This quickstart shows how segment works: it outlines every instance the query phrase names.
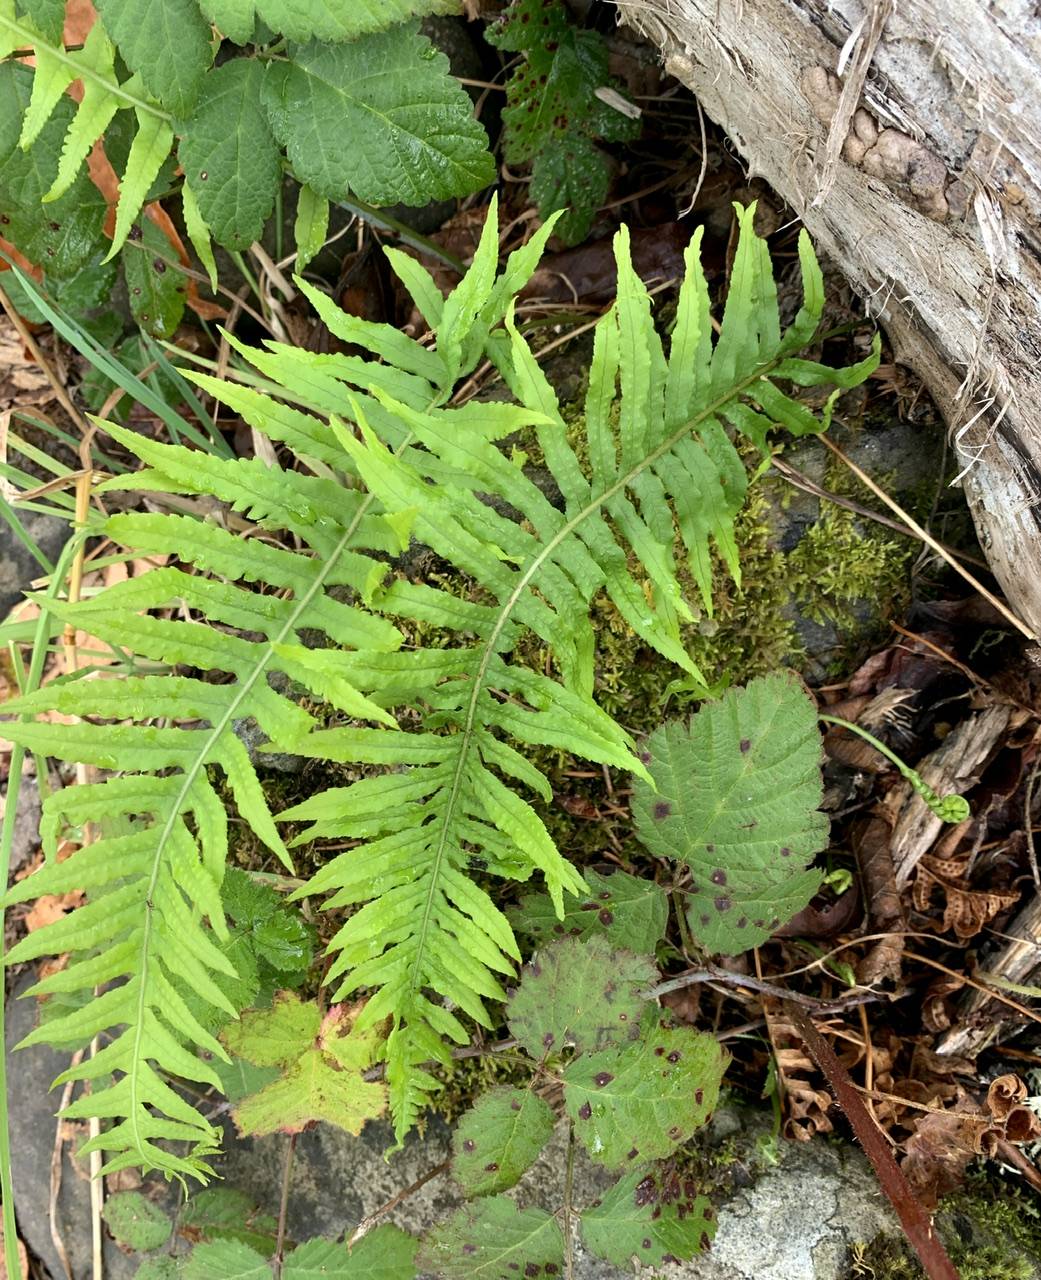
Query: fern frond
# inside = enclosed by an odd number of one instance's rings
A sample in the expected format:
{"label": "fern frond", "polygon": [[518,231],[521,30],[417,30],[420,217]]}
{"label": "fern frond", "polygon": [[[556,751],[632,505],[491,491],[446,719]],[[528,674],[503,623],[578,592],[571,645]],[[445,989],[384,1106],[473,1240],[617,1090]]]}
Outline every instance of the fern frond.
{"label": "fern frond", "polygon": [[70,187],[84,166],[89,152],[120,110],[134,110],[138,128],[121,178],[114,237],[106,261],[120,250],[174,141],[170,115],[145,92],[138,75],[121,82],[115,70],[115,48],[100,21],[94,23],[81,49],[71,50],[44,35],[29,17],[16,17],[14,0],[0,0],[0,56],[31,47],[35,57],[31,97],[23,118],[19,144],[24,151],[39,144],[40,134],[70,84],[80,79],[84,91],[63,139],[55,179],[43,198],[45,202],[57,201]]}
{"label": "fern frond", "polygon": [[[9,736],[37,752],[83,762],[121,774],[102,784],[60,792],[47,800],[44,819],[50,853],[61,825],[102,824],[102,836],[60,864],[52,861],[8,893],[10,903],[75,885],[87,890],[91,901],[68,918],[28,936],[9,955],[12,963],[71,950],[70,964],[33,990],[89,995],[98,983],[122,983],[28,1036],[77,1046],[120,1026],[111,1044],[66,1077],[95,1080],[94,1092],[70,1113],[108,1116],[117,1122],[91,1144],[110,1153],[109,1170],[139,1164],[179,1176],[205,1176],[216,1138],[210,1125],[163,1081],[166,1073],[217,1085],[219,1078],[195,1050],[224,1054],[182,996],[183,986],[226,1018],[238,1014],[221,990],[221,975],[236,976],[219,943],[227,938],[219,893],[228,846],[227,815],[209,775],[212,768],[222,771],[242,817],[288,867],[290,860],[236,725],[250,717],[285,750],[313,729],[313,718],[268,679],[296,680],[349,717],[394,723],[383,709],[317,660],[301,663],[305,636],[323,632],[339,646],[357,641],[371,655],[396,649],[402,638],[393,624],[334,595],[367,593],[385,570],[370,554],[401,550],[401,534],[367,510],[366,497],[324,481],[152,443],[111,426],[112,433],[175,478],[192,471],[214,495],[294,532],[308,550],[294,553],[181,515],[126,514],[110,518],[108,534],[143,550],[176,552],[184,568],[161,568],[76,605],[53,606],[69,622],[155,663],[197,670],[202,676],[146,675],[119,679],[84,679],[49,686],[8,707],[24,717],[52,710],[81,718],[70,726],[29,718],[4,727]],[[158,1140],[187,1140],[193,1148],[187,1156],[172,1155]],[[190,620],[155,615],[175,606]]]}
{"label": "fern frond", "polygon": [[[800,244],[806,302],[795,323],[782,334],[768,254],[744,209],[730,292],[718,339],[712,343],[708,291],[693,242],[668,355],[654,327],[647,292],[631,266],[625,232],[617,239],[618,301],[597,327],[583,439],[574,440],[535,357],[513,322],[511,302],[536,265],[550,226],[495,273],[498,232],[493,206],[472,266],[453,294],[443,301],[420,266],[391,259],[435,330],[435,347],[345,314],[300,281],[333,334],[374,356],[316,355],[272,344],[258,351],[237,347],[283,395],[274,397],[194,376],[255,426],[321,466],[314,477],[253,462],[231,462],[117,433],[147,466],[140,487],[213,496],[268,528],[291,530],[307,550],[291,551],[178,516],[126,515],[109,521],[111,535],[143,550],[173,550],[195,573],[173,567],[109,590],[68,612],[95,635],[115,637],[143,658],[222,672],[229,683],[159,689],[153,676],[120,682],[122,701],[98,680],[36,694],[25,710],[57,707],[106,720],[131,714],[133,725],[13,725],[10,735],[39,749],[129,772],[106,786],[143,785],[141,764],[173,772],[175,798],[154,802],[164,826],[143,857],[150,877],[161,877],[183,843],[178,825],[209,762],[236,771],[233,720],[248,713],[266,728],[274,748],[363,767],[360,781],[310,798],[280,817],[310,824],[300,841],[329,837],[354,843],[317,872],[300,894],[329,894],[326,907],[351,911],[330,945],[336,999],[362,987],[371,993],[358,1026],[392,1020],[384,1052],[396,1131],[406,1133],[436,1084],[424,1066],[467,1038],[465,1018],[489,1025],[486,1001],[498,1000],[520,954],[508,922],[472,870],[523,881],[540,871],[559,913],[566,893],[585,888],[518,787],[546,799],[549,784],[524,754],[526,744],[566,749],[593,761],[645,775],[627,733],[596,705],[592,602],[605,592],[637,635],[683,669],[693,687],[702,679],[683,644],[682,624],[711,603],[711,548],[737,574],[733,526],[747,483],[732,431],[765,445],[775,423],[797,433],[826,426],[782,390],[781,380],[852,385],[870,373],[878,354],[841,372],[793,358],[813,337],[823,307],[820,274],[807,240]],[[410,578],[390,561],[411,533],[469,578],[467,599]],[[147,948],[124,952],[123,924],[104,933],[100,957],[76,956],[69,974],[161,972]],[[496,363],[519,404],[451,404],[453,389],[487,357]],[[503,445],[519,431],[533,431],[562,498],[552,502]],[[331,727],[320,727],[267,682],[268,671],[291,677],[339,711]],[[112,886],[125,917],[97,911],[87,922],[150,919],[158,909],[136,887]],[[553,658],[556,677],[509,660],[511,653],[532,634]],[[177,1074],[183,1063],[156,1053],[129,1060],[138,1080],[155,1066]],[[96,875],[88,848],[62,865],[62,876]],[[210,726],[159,728],[142,721],[172,713]],[[246,819],[276,849],[261,801]],[[176,599],[197,623],[152,616]],[[192,866],[209,864],[196,817]],[[209,914],[197,896],[182,888],[186,910]],[[204,1043],[181,1021],[174,1028],[185,1045]],[[91,923],[72,937],[94,946]],[[142,1016],[135,1024],[138,1050],[148,1029]],[[143,803],[127,799],[121,812],[139,814]],[[34,934],[34,955],[54,944]],[[331,642],[311,647],[312,630]]]}

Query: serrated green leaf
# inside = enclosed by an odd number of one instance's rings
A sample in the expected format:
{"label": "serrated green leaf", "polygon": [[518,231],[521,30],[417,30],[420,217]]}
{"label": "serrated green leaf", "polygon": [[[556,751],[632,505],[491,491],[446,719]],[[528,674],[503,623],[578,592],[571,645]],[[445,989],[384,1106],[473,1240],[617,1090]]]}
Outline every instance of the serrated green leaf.
{"label": "serrated green leaf", "polygon": [[412,1280],[416,1273],[416,1256],[419,1246],[417,1239],[394,1225],[384,1224],[367,1234],[351,1249],[345,1273],[347,1280]]}
{"label": "serrated green leaf", "polygon": [[530,195],[543,217],[556,210],[564,211],[556,227],[557,234],[568,244],[577,244],[588,235],[597,211],[607,198],[611,176],[611,163],[604,152],[579,134],[569,133],[562,137],[547,139],[532,162]]}
{"label": "serrated green leaf", "polygon": [[83,77],[83,93],[63,142],[61,156],[53,184],[43,198],[44,203],[54,202],[67,191],[82,168],[83,162],[94,144],[102,135],[121,104],[109,90],[104,81],[114,79],[114,48],[100,23],[94,23],[79,54],[80,64],[85,73]]}
{"label": "serrated green leaf", "polygon": [[507,1004],[507,1018],[511,1032],[531,1055],[538,1060],[550,1053],[558,1053],[569,1044],[584,1052],[629,1039],[638,1027],[646,1006],[639,992],[655,983],[659,974],[651,960],[612,948],[604,938],[594,934],[585,939],[565,938],[540,948],[532,962],[525,966],[520,985]]}
{"label": "serrated green leaf", "polygon": [[183,274],[164,260],[171,254],[170,243],[149,217],[141,219],[130,232],[123,256],[123,263],[132,314],[142,329],[153,337],[165,339],[171,336],[182,318],[185,306],[186,290]]}
{"label": "serrated green leaf", "polygon": [[104,1220],[109,1231],[119,1243],[129,1249],[140,1252],[147,1252],[161,1248],[169,1239],[172,1229],[172,1223],[164,1211],[137,1191],[124,1191],[109,1195],[106,1199],[104,1207]]}
{"label": "serrated green leaf", "polygon": [[260,1214],[247,1195],[239,1189],[221,1186],[195,1192],[182,1207],[178,1219],[178,1230],[190,1239],[208,1241],[236,1241],[265,1256],[274,1252],[278,1224],[273,1216]]}
{"label": "serrated green leaf", "polygon": [[566,936],[586,938],[593,934],[602,934],[612,947],[643,955],[651,955],[664,934],[668,916],[668,902],[664,891],[651,880],[619,871],[604,876],[592,868],[583,872],[588,892],[574,900],[568,899],[563,917],[559,919],[547,894],[530,894],[523,897],[519,906],[506,913],[515,930],[529,934],[540,945]]}
{"label": "serrated green leaf", "polygon": [[226,1240],[196,1245],[183,1265],[181,1273],[185,1280],[271,1280],[272,1272],[269,1262],[247,1246],[237,1241]]}
{"label": "serrated green leaf", "polygon": [[603,104],[596,96],[597,89],[611,86],[607,47],[597,32],[577,28],[563,0],[513,0],[497,26],[489,27],[488,39],[500,48],[525,55],[506,84],[507,104],[503,112],[505,158],[512,167],[533,164],[531,190],[543,217],[560,208],[570,210],[557,225],[557,233],[572,244],[586,235],[595,211],[606,195],[610,175],[608,157],[594,145],[595,140],[624,141],[639,135],[640,122]]}
{"label": "serrated green leaf", "polygon": [[294,240],[297,252],[295,270],[302,273],[321,249],[327,235],[329,215],[329,201],[305,184],[300,187],[294,226]]}
{"label": "serrated green leaf", "polygon": [[639,1041],[580,1056],[564,1070],[565,1105],[580,1140],[595,1160],[613,1168],[667,1157],[704,1124],[715,1108],[726,1060],[724,1052],[713,1036],[684,1027],[672,1027],[653,1016],[644,1023]]}
{"label": "serrated green leaf", "polygon": [[340,201],[348,192],[375,204],[403,203],[413,205],[473,192],[493,180],[494,168],[483,129],[473,116],[472,105],[464,89],[448,76],[448,59],[410,24],[344,44],[330,45],[313,41],[299,47],[281,80],[269,76],[264,92],[274,133],[286,147],[296,176],[320,195]]}
{"label": "serrated green leaf", "polygon": [[42,36],[50,43],[56,45],[62,42],[65,16],[66,0],[16,0],[15,8],[18,13],[30,17]]}
{"label": "serrated green leaf", "polygon": [[272,1010],[250,1012],[224,1031],[225,1043],[239,1055],[259,1065],[278,1065],[282,1074],[258,1092],[244,1099],[232,1111],[240,1132],[256,1136],[278,1131],[296,1133],[315,1120],[322,1120],[358,1134],[366,1121],[383,1113],[387,1095],[382,1083],[363,1081],[361,1072],[373,1062],[383,1039],[380,1029],[354,1027],[356,1012],[337,1005],[323,1017],[315,1005],[305,1003],[289,991],[277,996]]}
{"label": "serrated green leaf", "polygon": [[428,1233],[416,1260],[419,1269],[432,1271],[445,1280],[513,1280],[517,1275],[544,1275],[547,1264],[558,1268],[563,1260],[563,1239],[559,1225],[553,1216],[538,1208],[520,1209],[509,1199],[498,1195],[464,1207]]}
{"label": "serrated green leaf", "polygon": [[743,689],[728,691],[721,700],[704,704],[687,725],[675,721],[654,732],[644,746],[656,792],[640,781],[634,789],[633,812],[638,835],[652,854],[684,862],[692,871],[688,918],[693,934],[709,952],[735,954],[761,944],[783,922],[807,905],[820,886],[821,875],[806,865],[827,841],[828,823],[822,812],[821,745],[814,703],[792,675],[778,674],[753,680]]}
{"label": "serrated green leaf", "polygon": [[200,84],[195,111],[185,126],[177,153],[203,218],[217,242],[232,250],[243,250],[260,237],[274,204],[281,178],[279,150],[260,104],[265,67],[255,59],[239,58],[208,71]]}
{"label": "serrated green leaf", "polygon": [[598,1205],[581,1214],[581,1234],[586,1248],[620,1267],[628,1267],[635,1257],[642,1267],[656,1267],[689,1259],[709,1248],[717,1227],[714,1210],[708,1198],[698,1195],[694,1183],[669,1166],[655,1166],[650,1169],[638,1169],[620,1179],[602,1198]]}
{"label": "serrated green leaf", "polygon": [[116,45],[128,68],[139,75],[144,88],[176,116],[186,117],[193,108],[206,71],[212,60],[209,28],[194,0],[98,0],[97,8],[105,29]]}
{"label": "serrated green leaf", "polygon": [[102,241],[102,229],[106,211],[105,198],[81,170],[64,194],[43,210],[40,203],[55,181],[62,145],[75,112],[75,104],[63,94],[28,152],[19,147],[20,120],[30,103],[34,74],[21,63],[7,62],[0,64],[0,98],[6,106],[0,114],[0,215],[4,237],[10,241],[31,261],[41,266],[52,280],[62,280],[72,277],[95,256]]}
{"label": "serrated green leaf", "polygon": [[229,868],[222,885],[222,897],[226,913],[248,939],[253,954],[272,969],[285,986],[288,978],[298,979],[309,969],[313,956],[313,931],[284,897],[269,886],[260,884],[238,868]]}
{"label": "serrated green leaf", "polygon": [[251,40],[256,22],[256,9],[255,0],[199,0],[199,6],[207,20],[213,23],[223,35],[240,45],[245,45]]}
{"label": "serrated green leaf", "polygon": [[531,1091],[502,1085],[485,1092],[461,1118],[453,1136],[453,1174],[468,1197],[486,1195],[505,1190],[514,1185],[532,1164],[552,1134],[555,1118],[547,1103]]}
{"label": "serrated green leaf", "polygon": [[134,1275],[134,1280],[177,1280],[182,1275],[179,1260],[169,1256],[159,1256],[143,1260]]}

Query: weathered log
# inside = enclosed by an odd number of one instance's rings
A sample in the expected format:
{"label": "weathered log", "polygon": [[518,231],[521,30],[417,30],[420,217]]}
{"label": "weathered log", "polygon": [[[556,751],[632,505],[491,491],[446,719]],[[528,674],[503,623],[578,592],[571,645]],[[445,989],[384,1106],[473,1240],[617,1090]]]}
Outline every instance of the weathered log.
{"label": "weathered log", "polygon": [[623,19],[660,46],[668,70],[694,91],[706,114],[724,128],[753,175],[760,175],[791,204],[821,250],[841,269],[889,334],[896,358],[922,377],[949,425],[981,544],[1012,607],[1035,636],[1041,633],[1041,20],[1030,0],[902,0],[896,9],[886,0],[865,6],[861,0],[617,0]]}

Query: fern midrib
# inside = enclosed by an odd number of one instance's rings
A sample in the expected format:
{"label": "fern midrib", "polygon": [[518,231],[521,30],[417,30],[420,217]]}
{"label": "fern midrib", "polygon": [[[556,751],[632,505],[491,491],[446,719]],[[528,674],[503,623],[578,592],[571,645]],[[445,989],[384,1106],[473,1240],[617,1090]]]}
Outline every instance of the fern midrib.
{"label": "fern midrib", "polygon": [[457,763],[449,791],[446,811],[434,859],[433,873],[418,936],[418,943],[410,984],[410,1003],[416,992],[420,963],[429,930],[435,890],[443,861],[473,737],[477,705],[498,640],[510,620],[513,611],[541,567],[563,541],[570,537],[579,526],[614,496],[629,486],[637,476],[670,451],[681,439],[708,419],[717,415],[724,406],[742,395],[749,386],[763,378],[782,361],[778,355],[742,380],[678,429],[664,442],[589,503],[561,527],[529,563],[504,605],[488,637],[475,675],[462,731]]}
{"label": "fern midrib", "polygon": [[73,69],[77,79],[93,81],[113,96],[120,98],[128,104],[160,118],[168,123],[172,123],[173,116],[151,102],[126,91],[122,86],[90,68],[84,66],[62,46],[54,46],[41,39],[32,29],[25,26],[16,19],[11,19],[0,15],[0,26],[15,34],[24,44],[34,50],[45,49],[48,55]]}
{"label": "fern midrib", "polygon": [[146,909],[140,952],[141,961],[138,969],[140,984],[132,1054],[130,1119],[138,1151],[144,1159],[144,1149],[138,1127],[138,1063],[142,1061],[141,1055],[150,950],[150,938],[154,911],[152,899],[161,869],[166,845],[180,816],[181,807],[209,757],[210,751],[236,717],[236,713],[257,682],[266,671],[277,645],[284,642],[334,569],[357,530],[363,517],[375,499],[367,494],[343,535],[306,592],[295,602],[295,606],[274,640],[269,641],[249,678],[243,682],[220,721],[213,725],[191,767],[186,770],[157,843],[145,900]]}

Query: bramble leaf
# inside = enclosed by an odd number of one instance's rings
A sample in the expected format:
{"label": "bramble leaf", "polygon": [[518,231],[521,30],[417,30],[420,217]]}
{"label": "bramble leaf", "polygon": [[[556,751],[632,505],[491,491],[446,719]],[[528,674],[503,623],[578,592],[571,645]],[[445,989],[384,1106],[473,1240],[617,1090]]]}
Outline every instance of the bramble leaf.
{"label": "bramble leaf", "polygon": [[465,1206],[429,1233],[420,1249],[416,1260],[418,1269],[434,1271],[445,1280],[514,1280],[518,1276],[543,1274],[548,1265],[559,1268],[563,1258],[563,1239],[559,1225],[553,1216],[538,1208],[520,1209],[506,1197],[496,1196]]}
{"label": "bramble leaf", "polygon": [[232,1240],[222,1240],[196,1245],[184,1263],[181,1273],[183,1280],[271,1280],[272,1273],[270,1264],[266,1259],[243,1243]]}
{"label": "bramble leaf", "polygon": [[595,934],[582,941],[568,937],[540,949],[533,960],[524,968],[521,983],[507,1004],[507,1017],[511,1032],[536,1060],[561,1051],[567,1044],[588,1051],[630,1039],[639,1025],[646,1006],[639,992],[656,981],[659,975],[651,960],[613,949],[603,937]]}
{"label": "bramble leaf", "polygon": [[715,1108],[726,1060],[723,1050],[713,1036],[684,1027],[673,1027],[655,1018],[646,1019],[638,1041],[578,1057],[564,1070],[565,1106],[574,1123],[576,1133],[594,1159],[613,1168],[665,1158],[702,1126]]}
{"label": "bramble leaf", "polygon": [[44,212],[40,203],[51,188],[57,174],[62,145],[76,109],[72,100],[62,93],[31,147],[24,152],[19,145],[22,117],[30,103],[34,79],[32,70],[18,62],[0,63],[0,99],[5,105],[0,114],[0,214],[4,238],[13,243],[28,259],[44,268],[50,278],[58,280],[74,276],[98,251],[107,207],[104,198],[82,169],[61,197],[49,203]]}
{"label": "bramble leaf", "polygon": [[273,131],[286,148],[296,176],[319,194],[337,201],[349,192],[371,203],[423,205],[430,200],[468,194],[486,185],[494,179],[494,167],[482,126],[474,119],[472,105],[464,89],[448,76],[448,61],[411,23],[334,46],[313,41],[298,47],[282,76],[267,76],[265,98]]}
{"label": "bramble leaf", "polygon": [[648,738],[642,753],[658,790],[637,779],[634,790],[633,813],[638,836],[653,855],[683,862],[692,870],[688,915],[692,935],[711,953],[737,954],[765,941],[777,927],[807,905],[820,886],[821,873],[806,866],[827,840],[828,822],[822,813],[821,744],[815,705],[793,675],[776,674],[751,681],[745,688],[728,691],[721,700],[705,703],[687,725],[676,721],[663,726]]}
{"label": "bramble leaf", "polygon": [[117,46],[127,67],[138,74],[143,86],[175,116],[187,116],[193,108],[206,71],[212,60],[209,28],[194,0],[97,0],[97,8],[105,29]]}
{"label": "bramble leaf", "polygon": [[697,1195],[695,1185],[670,1167],[655,1166],[650,1169],[638,1169],[620,1179],[603,1197],[598,1205],[581,1213],[581,1235],[588,1249],[620,1267],[628,1267],[635,1256],[642,1267],[658,1267],[671,1262],[685,1261],[708,1248],[715,1234],[716,1224],[714,1211],[707,1197]]}
{"label": "bramble leaf", "polygon": [[165,260],[171,252],[170,243],[149,217],[143,217],[130,232],[123,259],[124,269],[132,313],[142,329],[155,338],[170,338],[180,321],[185,308],[185,287],[183,274]]}
{"label": "bramble leaf", "polygon": [[555,229],[570,244],[586,235],[595,212],[606,194],[610,176],[610,160],[594,143],[596,139],[623,141],[639,135],[640,121],[614,109],[596,96],[596,90],[611,86],[607,45],[596,31],[579,29],[562,0],[513,0],[497,26],[489,27],[488,40],[504,50],[524,54],[506,87],[507,104],[503,112],[505,159],[510,166],[532,165],[532,194],[543,217],[553,210],[570,207]]}
{"label": "bramble leaf", "polygon": [[267,1256],[274,1251],[278,1225],[274,1217],[260,1214],[248,1196],[240,1190],[224,1186],[201,1189],[192,1194],[182,1206],[178,1219],[178,1231],[192,1240],[234,1240]]}
{"label": "bramble leaf", "polygon": [[664,934],[668,916],[668,903],[664,891],[651,880],[616,871],[605,876],[590,867],[583,874],[589,892],[566,902],[564,916],[559,918],[548,895],[542,893],[525,895],[518,906],[507,913],[514,929],[529,934],[539,944],[567,936],[586,938],[593,934],[602,934],[612,947],[627,950],[638,955],[651,954]]}
{"label": "bramble leaf", "polygon": [[272,209],[282,177],[279,150],[261,106],[261,90],[265,67],[254,59],[237,58],[205,73],[195,110],[186,125],[177,153],[201,214],[217,242],[232,250],[243,250],[259,238]]}
{"label": "bramble leaf", "polygon": [[347,1280],[412,1280],[416,1272],[415,1260],[419,1245],[419,1240],[392,1224],[384,1224],[364,1236],[351,1250],[343,1274]]}
{"label": "bramble leaf", "polygon": [[155,1204],[138,1191],[123,1191],[108,1196],[105,1202],[103,1214],[106,1225],[114,1238],[121,1244],[134,1251],[146,1252],[161,1248],[171,1236],[172,1224],[166,1214]]}
{"label": "bramble leaf", "polygon": [[453,1174],[467,1196],[480,1196],[505,1190],[514,1185],[535,1160],[552,1133],[555,1121],[552,1110],[543,1099],[531,1091],[502,1085],[485,1092],[460,1120],[453,1136]]}
{"label": "bramble leaf", "polygon": [[367,1120],[384,1112],[387,1092],[381,1083],[364,1081],[361,1072],[373,1062],[384,1037],[378,1027],[357,1031],[353,1026],[357,1011],[341,1005],[333,1007],[323,1018],[316,1005],[301,1002],[293,993],[285,992],[278,994],[272,1009],[246,1013],[239,1023],[230,1026],[223,1032],[225,1044],[240,1056],[259,1065],[277,1065],[283,1069],[280,1077],[239,1103],[232,1111],[237,1125],[243,1134],[260,1135],[276,1132],[297,1133],[313,1120],[323,1120],[356,1135]]}

